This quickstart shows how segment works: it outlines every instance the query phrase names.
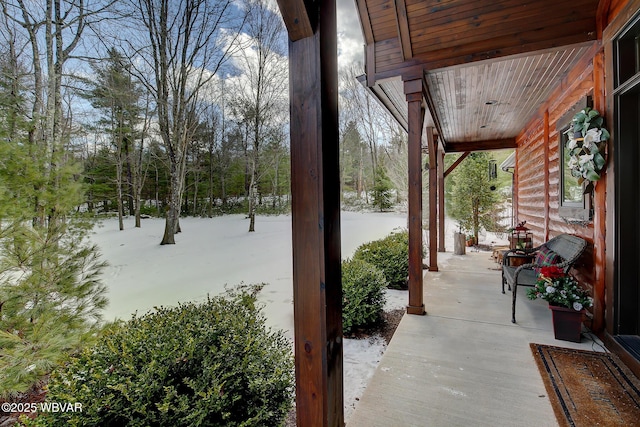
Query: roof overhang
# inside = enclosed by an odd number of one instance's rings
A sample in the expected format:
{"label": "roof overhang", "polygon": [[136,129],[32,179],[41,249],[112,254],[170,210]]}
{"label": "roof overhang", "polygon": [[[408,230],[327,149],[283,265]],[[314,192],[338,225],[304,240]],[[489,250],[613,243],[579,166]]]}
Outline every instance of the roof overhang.
{"label": "roof overhang", "polygon": [[407,126],[407,112],[402,80],[424,78],[428,112],[426,120],[436,127],[447,152],[515,147],[515,137],[536,114],[553,91],[582,58],[590,54],[597,43],[597,29],[596,20],[597,0],[580,0],[573,2],[542,0],[526,2],[507,0],[493,3],[464,0],[433,2],[421,0],[355,0],[366,45],[365,76],[359,78],[406,130]]}

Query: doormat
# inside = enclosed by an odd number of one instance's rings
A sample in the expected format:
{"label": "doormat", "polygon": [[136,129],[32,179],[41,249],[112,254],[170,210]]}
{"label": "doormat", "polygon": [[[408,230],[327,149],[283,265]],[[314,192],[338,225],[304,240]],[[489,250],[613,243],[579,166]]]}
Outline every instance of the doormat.
{"label": "doormat", "polygon": [[531,343],[530,346],[542,377],[559,425],[576,427],[589,426],[627,426],[638,425],[640,418],[640,381],[620,361],[616,356],[609,353],[577,350]]}

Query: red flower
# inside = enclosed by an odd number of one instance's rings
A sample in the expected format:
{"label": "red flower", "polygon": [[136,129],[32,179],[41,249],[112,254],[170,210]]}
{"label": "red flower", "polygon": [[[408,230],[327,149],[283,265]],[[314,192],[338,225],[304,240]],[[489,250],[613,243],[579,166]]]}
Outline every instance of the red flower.
{"label": "red flower", "polygon": [[540,272],[541,275],[548,278],[553,279],[563,277],[565,276],[565,273],[563,269],[555,266],[547,266],[545,267],[541,267]]}

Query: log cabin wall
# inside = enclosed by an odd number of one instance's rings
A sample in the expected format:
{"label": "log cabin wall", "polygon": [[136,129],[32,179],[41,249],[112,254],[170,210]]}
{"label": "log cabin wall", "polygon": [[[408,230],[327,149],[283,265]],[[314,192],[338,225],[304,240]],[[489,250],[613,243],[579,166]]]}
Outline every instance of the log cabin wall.
{"label": "log cabin wall", "polygon": [[[569,75],[574,78],[569,85],[560,87],[561,91],[554,92],[555,97],[549,100],[538,115],[517,138],[517,153],[518,171],[516,179],[518,198],[516,209],[518,222],[527,221],[527,226],[533,230],[535,243],[539,244],[559,234],[566,233],[576,234],[588,240],[593,240],[593,225],[585,226],[567,224],[559,215],[560,197],[560,146],[561,132],[557,130],[558,122],[571,108],[593,92],[593,50],[575,67],[581,72]],[[544,126],[544,112],[548,112],[548,126]],[[545,189],[548,188],[548,206],[545,202]],[[548,229],[546,229],[544,218],[548,214]],[[544,168],[546,155],[548,160],[548,170]]]}
{"label": "log cabin wall", "polygon": [[[560,149],[562,128],[569,123],[559,123],[575,105],[594,92],[594,58],[599,49],[599,44],[595,43],[553,93],[551,98],[540,108],[538,114],[520,134],[517,138],[517,165],[516,184],[517,200],[515,208],[517,222],[526,221],[526,225],[533,233],[535,246],[539,245],[553,237],[565,233],[577,235],[588,241],[588,248],[571,273],[594,295],[598,295],[595,288],[596,278],[594,263],[594,227],[592,222],[585,226],[568,223],[559,215],[561,175]],[[604,316],[604,301],[599,301],[595,304],[594,317],[594,328],[601,328]]]}
{"label": "log cabin wall", "polygon": [[[534,232],[534,244],[539,244],[559,234],[568,233],[582,237],[590,244],[572,272],[594,297],[593,318],[590,326],[597,334],[610,329],[611,325],[605,324],[605,313],[610,324],[612,306],[607,309],[607,300],[612,301],[612,260],[614,242],[612,229],[614,212],[612,204],[614,167],[609,157],[607,169],[612,176],[607,177],[607,172],[596,186],[593,199],[594,209],[593,220],[585,226],[566,223],[559,214],[560,200],[560,159],[561,127],[567,123],[558,124],[574,106],[588,95],[593,97],[593,105],[607,120],[607,128],[612,130],[613,124],[612,98],[606,98],[605,88],[610,88],[611,81],[607,81],[607,74],[612,75],[611,63],[610,35],[618,31],[640,8],[640,0],[602,0],[598,9],[599,32],[598,39],[573,69],[560,83],[545,103],[539,108],[538,113],[516,139],[518,147],[516,154],[517,173],[515,179],[515,209],[517,222],[527,221],[527,226]],[[610,251],[605,251],[605,246],[610,246]]]}

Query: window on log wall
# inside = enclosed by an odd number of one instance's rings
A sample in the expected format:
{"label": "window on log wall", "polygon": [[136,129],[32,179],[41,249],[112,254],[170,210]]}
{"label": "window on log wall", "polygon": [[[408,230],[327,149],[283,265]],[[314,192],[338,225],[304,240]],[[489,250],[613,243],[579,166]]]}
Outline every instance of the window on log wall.
{"label": "window on log wall", "polygon": [[571,108],[562,118],[558,120],[557,127],[559,136],[560,166],[560,189],[559,193],[560,199],[559,216],[569,223],[577,223],[585,225],[592,219],[592,209],[591,205],[592,187],[587,187],[588,181],[580,184],[577,177],[572,176],[568,163],[570,158],[569,151],[566,147],[569,138],[565,132],[570,127],[571,120],[576,113],[587,107],[592,107],[592,98],[588,95]]}

